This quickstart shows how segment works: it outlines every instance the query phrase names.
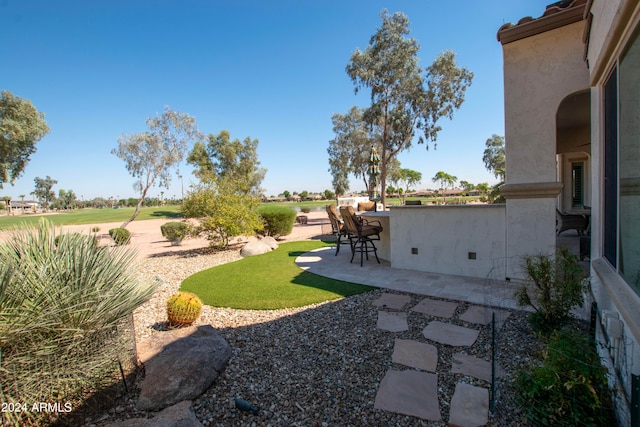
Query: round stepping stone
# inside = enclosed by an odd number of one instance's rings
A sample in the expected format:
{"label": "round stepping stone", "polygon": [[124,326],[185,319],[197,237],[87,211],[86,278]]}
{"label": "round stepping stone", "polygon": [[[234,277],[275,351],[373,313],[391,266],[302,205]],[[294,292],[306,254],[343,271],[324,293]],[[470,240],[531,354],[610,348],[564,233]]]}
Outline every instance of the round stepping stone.
{"label": "round stepping stone", "polygon": [[438,357],[437,348],[431,344],[419,342],[414,340],[396,339],[392,356],[392,362],[411,367],[428,371],[435,372],[437,367]]}
{"label": "round stepping stone", "polygon": [[426,338],[439,343],[456,347],[463,346],[470,346],[474,344],[479,334],[479,330],[476,330],[438,321],[432,321],[423,330],[423,334]]}
{"label": "round stepping stone", "polygon": [[463,383],[457,383],[455,390],[454,395],[451,401],[451,405],[449,423],[451,425],[462,427],[473,427],[486,425],[488,421],[489,393],[487,389]]}
{"label": "round stepping stone", "polygon": [[441,420],[437,390],[437,375],[418,371],[400,371],[390,370],[386,374],[381,383],[376,396],[374,408],[396,413],[418,417],[424,419],[435,421]]}

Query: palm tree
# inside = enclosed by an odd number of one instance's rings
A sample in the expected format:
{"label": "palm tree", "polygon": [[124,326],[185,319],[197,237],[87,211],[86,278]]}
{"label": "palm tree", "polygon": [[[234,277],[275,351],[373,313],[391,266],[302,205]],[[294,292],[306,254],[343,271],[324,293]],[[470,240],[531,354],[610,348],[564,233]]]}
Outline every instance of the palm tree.
{"label": "palm tree", "polygon": [[446,199],[445,190],[450,189],[448,188],[453,188],[458,179],[456,176],[453,176],[443,171],[439,171],[431,180],[435,183],[440,183],[440,188],[443,192],[444,202],[446,205]]}

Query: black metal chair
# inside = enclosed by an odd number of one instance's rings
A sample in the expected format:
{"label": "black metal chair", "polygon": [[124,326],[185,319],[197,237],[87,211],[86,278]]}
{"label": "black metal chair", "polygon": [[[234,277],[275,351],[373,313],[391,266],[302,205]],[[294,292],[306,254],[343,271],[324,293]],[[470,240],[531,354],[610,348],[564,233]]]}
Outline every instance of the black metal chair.
{"label": "black metal chair", "polygon": [[567,214],[563,213],[556,209],[556,231],[558,236],[564,231],[572,229],[575,229],[579,235],[584,235],[588,228],[589,224],[589,219],[585,215]]}
{"label": "black metal chair", "polygon": [[331,225],[332,229],[332,233],[336,238],[336,242],[337,246],[335,256],[339,253],[341,241],[342,237],[348,238],[348,233],[344,225],[343,221],[340,220],[336,206],[332,204],[326,206],[326,211],[328,215]]}
{"label": "black metal chair", "polygon": [[362,267],[365,254],[368,261],[369,257],[368,255],[371,251],[375,255],[377,262],[380,263],[377,253],[377,249],[374,243],[375,240],[380,240],[380,233],[383,229],[381,225],[378,221],[368,221],[356,216],[354,209],[350,206],[340,207],[340,212],[344,222],[344,225],[348,233],[352,254],[351,263],[355,256],[356,252],[360,252],[360,263]]}

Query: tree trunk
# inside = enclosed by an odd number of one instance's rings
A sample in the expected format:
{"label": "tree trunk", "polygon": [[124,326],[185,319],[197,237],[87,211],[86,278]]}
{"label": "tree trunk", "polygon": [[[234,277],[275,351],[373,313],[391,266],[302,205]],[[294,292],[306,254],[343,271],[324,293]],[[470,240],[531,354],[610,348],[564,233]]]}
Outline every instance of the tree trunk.
{"label": "tree trunk", "polygon": [[120,228],[126,228],[128,224],[134,220],[138,215],[140,211],[140,209],[146,197],[149,187],[145,188],[137,204],[134,212],[132,216],[126,221],[122,224]]}

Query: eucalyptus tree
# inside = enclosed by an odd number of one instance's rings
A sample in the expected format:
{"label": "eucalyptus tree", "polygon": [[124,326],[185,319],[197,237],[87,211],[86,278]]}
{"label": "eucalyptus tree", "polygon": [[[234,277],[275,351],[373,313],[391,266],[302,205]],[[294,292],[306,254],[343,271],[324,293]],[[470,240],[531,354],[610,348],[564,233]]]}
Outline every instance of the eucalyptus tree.
{"label": "eucalyptus tree", "polygon": [[230,134],[227,130],[223,130],[217,135],[210,134],[206,145],[201,142],[196,142],[186,161],[194,166],[194,174],[204,182],[214,181],[223,179],[229,182],[234,182],[239,186],[237,190],[256,197],[260,197],[262,190],[260,186],[268,169],[260,167],[257,150],[260,141],[247,137],[242,141],[236,138],[232,140]]}
{"label": "eucalyptus tree", "polygon": [[381,128],[380,174],[382,202],[385,203],[385,192],[388,162],[403,150],[409,149],[417,136],[417,143],[435,142],[441,128],[437,123],[443,116],[452,119],[454,111],[462,105],[466,89],[471,83],[474,74],[466,69],[457,66],[454,53],[446,50],[438,56],[430,66],[423,70],[418,64],[419,45],[415,39],[406,37],[410,33],[407,15],[399,12],[390,15],[385,9],[381,13],[382,25],[371,38],[365,51],[355,50],[345,70],[355,85],[355,92],[368,87],[371,92],[371,104],[364,114],[366,122]]}
{"label": "eucalyptus tree", "polygon": [[145,120],[149,131],[130,135],[123,134],[119,138],[118,147],[110,152],[125,161],[127,169],[132,176],[137,179],[133,187],[141,193],[133,215],[120,227],[124,228],[137,217],[150,188],[157,183],[161,187],[169,188],[172,170],[179,165],[192,142],[202,138],[202,134],[198,131],[195,118],[189,115],[175,111],[167,106],[160,116]]}
{"label": "eucalyptus tree", "polygon": [[485,144],[486,148],[483,154],[483,161],[487,170],[491,171],[497,179],[498,177],[503,183],[506,175],[505,138],[494,133],[491,138],[487,139]]}
{"label": "eucalyptus tree", "polygon": [[0,94],[0,189],[4,183],[13,183],[22,173],[28,162],[30,157],[35,151],[35,145],[50,131],[44,119],[44,113],[38,111],[29,100],[16,97],[10,92],[3,90]]}
{"label": "eucalyptus tree", "polygon": [[57,180],[53,179],[49,176],[45,178],[36,177],[34,180],[34,193],[38,199],[43,205],[43,207],[48,208],[51,202],[55,200],[55,192],[52,191],[53,186],[59,182]]}
{"label": "eucalyptus tree", "polygon": [[340,195],[349,190],[348,174],[353,174],[357,178],[362,179],[365,188],[370,188],[367,175],[370,149],[379,143],[373,131],[364,120],[364,110],[353,105],[347,114],[336,113],[332,116],[333,130],[336,137],[330,141],[327,151],[329,155],[329,171],[332,176],[332,183],[336,194]]}

